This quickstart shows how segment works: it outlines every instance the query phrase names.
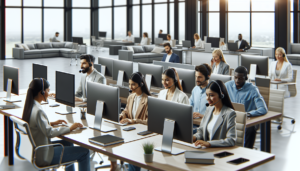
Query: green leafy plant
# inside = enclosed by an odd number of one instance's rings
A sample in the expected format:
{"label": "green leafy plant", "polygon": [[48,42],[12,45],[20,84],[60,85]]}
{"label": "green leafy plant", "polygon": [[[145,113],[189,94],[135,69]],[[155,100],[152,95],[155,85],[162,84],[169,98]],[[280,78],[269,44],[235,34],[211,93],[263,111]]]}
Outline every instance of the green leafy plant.
{"label": "green leafy plant", "polygon": [[142,144],[143,145],[144,153],[147,154],[152,154],[153,152],[154,147],[154,143],[152,142],[153,143],[147,142]]}

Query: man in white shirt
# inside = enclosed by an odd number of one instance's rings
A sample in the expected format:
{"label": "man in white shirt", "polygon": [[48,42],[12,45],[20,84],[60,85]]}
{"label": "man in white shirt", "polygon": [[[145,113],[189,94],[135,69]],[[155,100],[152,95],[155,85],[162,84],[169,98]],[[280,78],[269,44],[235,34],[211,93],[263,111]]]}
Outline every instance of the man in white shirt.
{"label": "man in white shirt", "polygon": [[124,41],[125,42],[134,42],[134,37],[131,32],[132,31],[128,31],[128,35]]}
{"label": "man in white shirt", "polygon": [[176,54],[172,52],[172,48],[170,44],[171,43],[165,43],[164,46],[166,54],[164,54],[162,61],[167,62],[179,63],[180,62],[179,60],[179,56]]}
{"label": "man in white shirt", "polygon": [[57,39],[59,35],[59,32],[56,32],[54,37],[52,38],[52,42],[61,42]]}

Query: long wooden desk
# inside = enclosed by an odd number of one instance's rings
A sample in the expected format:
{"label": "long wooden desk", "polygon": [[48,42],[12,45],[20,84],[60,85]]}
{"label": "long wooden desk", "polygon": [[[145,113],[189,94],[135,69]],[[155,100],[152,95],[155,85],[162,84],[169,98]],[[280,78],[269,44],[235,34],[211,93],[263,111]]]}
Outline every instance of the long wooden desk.
{"label": "long wooden desk", "polygon": [[[147,141],[154,142],[156,146],[161,145],[162,139],[162,135],[152,134],[145,136],[140,136],[136,133],[147,129],[146,125],[137,124],[133,125],[138,129],[129,132],[121,130],[126,126],[121,126],[105,122],[104,123],[105,126],[113,127],[119,130],[107,133],[104,133],[91,129],[76,130],[64,135],[58,137],[60,138],[73,143],[108,156],[151,170],[197,170],[201,169],[212,170],[243,170],[252,168],[265,163],[274,159],[276,155],[248,149],[240,147],[220,148],[209,148],[203,150],[215,153],[226,151],[234,153],[235,155],[221,159],[215,158],[215,165],[188,164],[184,163],[184,154],[175,156],[160,152],[154,151],[154,163],[145,163],[143,156],[142,142]],[[58,107],[52,108],[47,105],[43,105],[44,110],[46,111],[50,121],[54,121],[58,119],[64,119],[70,124],[75,122],[79,122],[86,126],[92,126],[94,121],[94,116],[87,114],[86,120],[80,120],[80,109],[75,107],[76,114],[68,115],[61,115],[55,114],[55,111],[64,109],[65,105],[61,105]],[[89,142],[88,139],[95,136],[103,135],[106,134],[112,134],[124,138],[125,143],[115,145],[107,147],[103,147]],[[23,110],[22,108],[4,110],[0,111],[5,117],[14,116],[21,118]],[[250,161],[240,165],[235,165],[229,164],[226,162],[241,157],[249,159]],[[199,150],[194,148],[189,147],[176,143],[172,143],[175,147],[187,150]],[[13,164],[13,148],[12,148],[9,154],[11,160],[9,164]],[[13,139],[9,139],[8,143],[9,147],[13,147]],[[52,100],[49,100],[49,104],[56,103]],[[9,133],[13,136],[13,131]]]}

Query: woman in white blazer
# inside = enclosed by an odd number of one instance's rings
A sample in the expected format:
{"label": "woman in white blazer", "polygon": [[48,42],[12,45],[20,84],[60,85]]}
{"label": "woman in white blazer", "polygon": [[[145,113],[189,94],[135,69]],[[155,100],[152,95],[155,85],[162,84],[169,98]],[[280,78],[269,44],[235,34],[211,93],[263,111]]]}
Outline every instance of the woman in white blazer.
{"label": "woman in white blazer", "polygon": [[172,48],[172,44],[173,44],[171,39],[171,35],[169,34],[165,37],[167,37],[167,40],[163,42],[164,43],[160,45],[162,45],[166,43],[169,43],[171,46]]}
{"label": "woman in white blazer", "polygon": [[[42,100],[46,102],[49,95],[50,88],[49,90],[50,85],[48,81],[44,79],[40,78],[36,78],[32,80],[27,91],[24,109],[22,119],[28,123],[36,146],[47,145],[47,144],[58,143],[64,145],[64,149],[62,159],[62,163],[76,160],[78,161],[79,171],[85,171],[90,170],[89,150],[78,146],[74,148],[73,144],[63,140],[51,142],[51,138],[53,138],[63,134],[69,133],[75,129],[79,127],[83,127],[83,125],[79,123],[75,123],[69,127],[58,127],[54,128],[51,126],[58,125],[63,123],[67,124],[67,122],[63,120],[59,120],[54,122],[50,122],[41,104]],[[36,156],[36,164],[41,167],[49,165],[58,164],[60,160],[60,156],[62,148],[58,146],[54,147],[46,147],[42,149],[37,151]],[[75,171],[74,164],[66,169],[66,171]]]}
{"label": "woman in white blazer", "polygon": [[189,100],[187,95],[182,91],[182,87],[180,83],[178,74],[174,68],[169,68],[163,72],[162,79],[162,83],[165,88],[165,89],[160,91],[158,97],[158,98],[175,102],[185,104],[189,104]]}
{"label": "woman in white blazer", "polygon": [[193,48],[201,48],[202,46],[202,42],[198,33],[195,33],[194,35],[195,43],[194,41],[195,46],[194,44]]}
{"label": "woman in white blazer", "polygon": [[[269,69],[269,74],[271,81],[275,81],[290,82],[293,80],[293,71],[291,63],[288,60],[284,49],[280,47],[276,49],[275,54],[276,61],[273,61],[270,66]],[[278,85],[278,89],[279,89],[285,90],[285,98],[290,97],[290,93],[288,89],[288,85]],[[271,88],[277,88],[277,85],[275,84],[271,84]]]}
{"label": "woman in white blazer", "polygon": [[143,33],[143,37],[141,41],[140,45],[147,45],[148,43],[148,34],[149,33],[145,32]]}

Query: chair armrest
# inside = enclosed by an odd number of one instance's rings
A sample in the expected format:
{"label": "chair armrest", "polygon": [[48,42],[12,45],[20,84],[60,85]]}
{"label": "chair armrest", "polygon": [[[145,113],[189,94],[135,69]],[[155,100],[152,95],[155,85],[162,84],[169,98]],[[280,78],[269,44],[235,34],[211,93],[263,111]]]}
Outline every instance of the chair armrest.
{"label": "chair armrest", "polygon": [[129,50],[119,50],[119,60],[133,61],[133,52]]}
{"label": "chair armrest", "polygon": [[55,144],[42,145],[35,148],[34,151],[33,163],[35,168],[39,170],[41,169],[36,165],[35,161],[36,163],[36,151],[42,148],[49,147],[54,146],[52,147],[57,146],[61,146],[62,148],[61,155],[60,153],[60,158],[58,166],[59,168],[61,165],[62,159],[64,150],[64,146],[63,145],[59,143],[55,143]]}
{"label": "chair armrest", "polygon": [[12,54],[13,58],[21,59],[24,59],[24,49],[22,48],[17,47],[19,48],[13,48],[13,56]]}

